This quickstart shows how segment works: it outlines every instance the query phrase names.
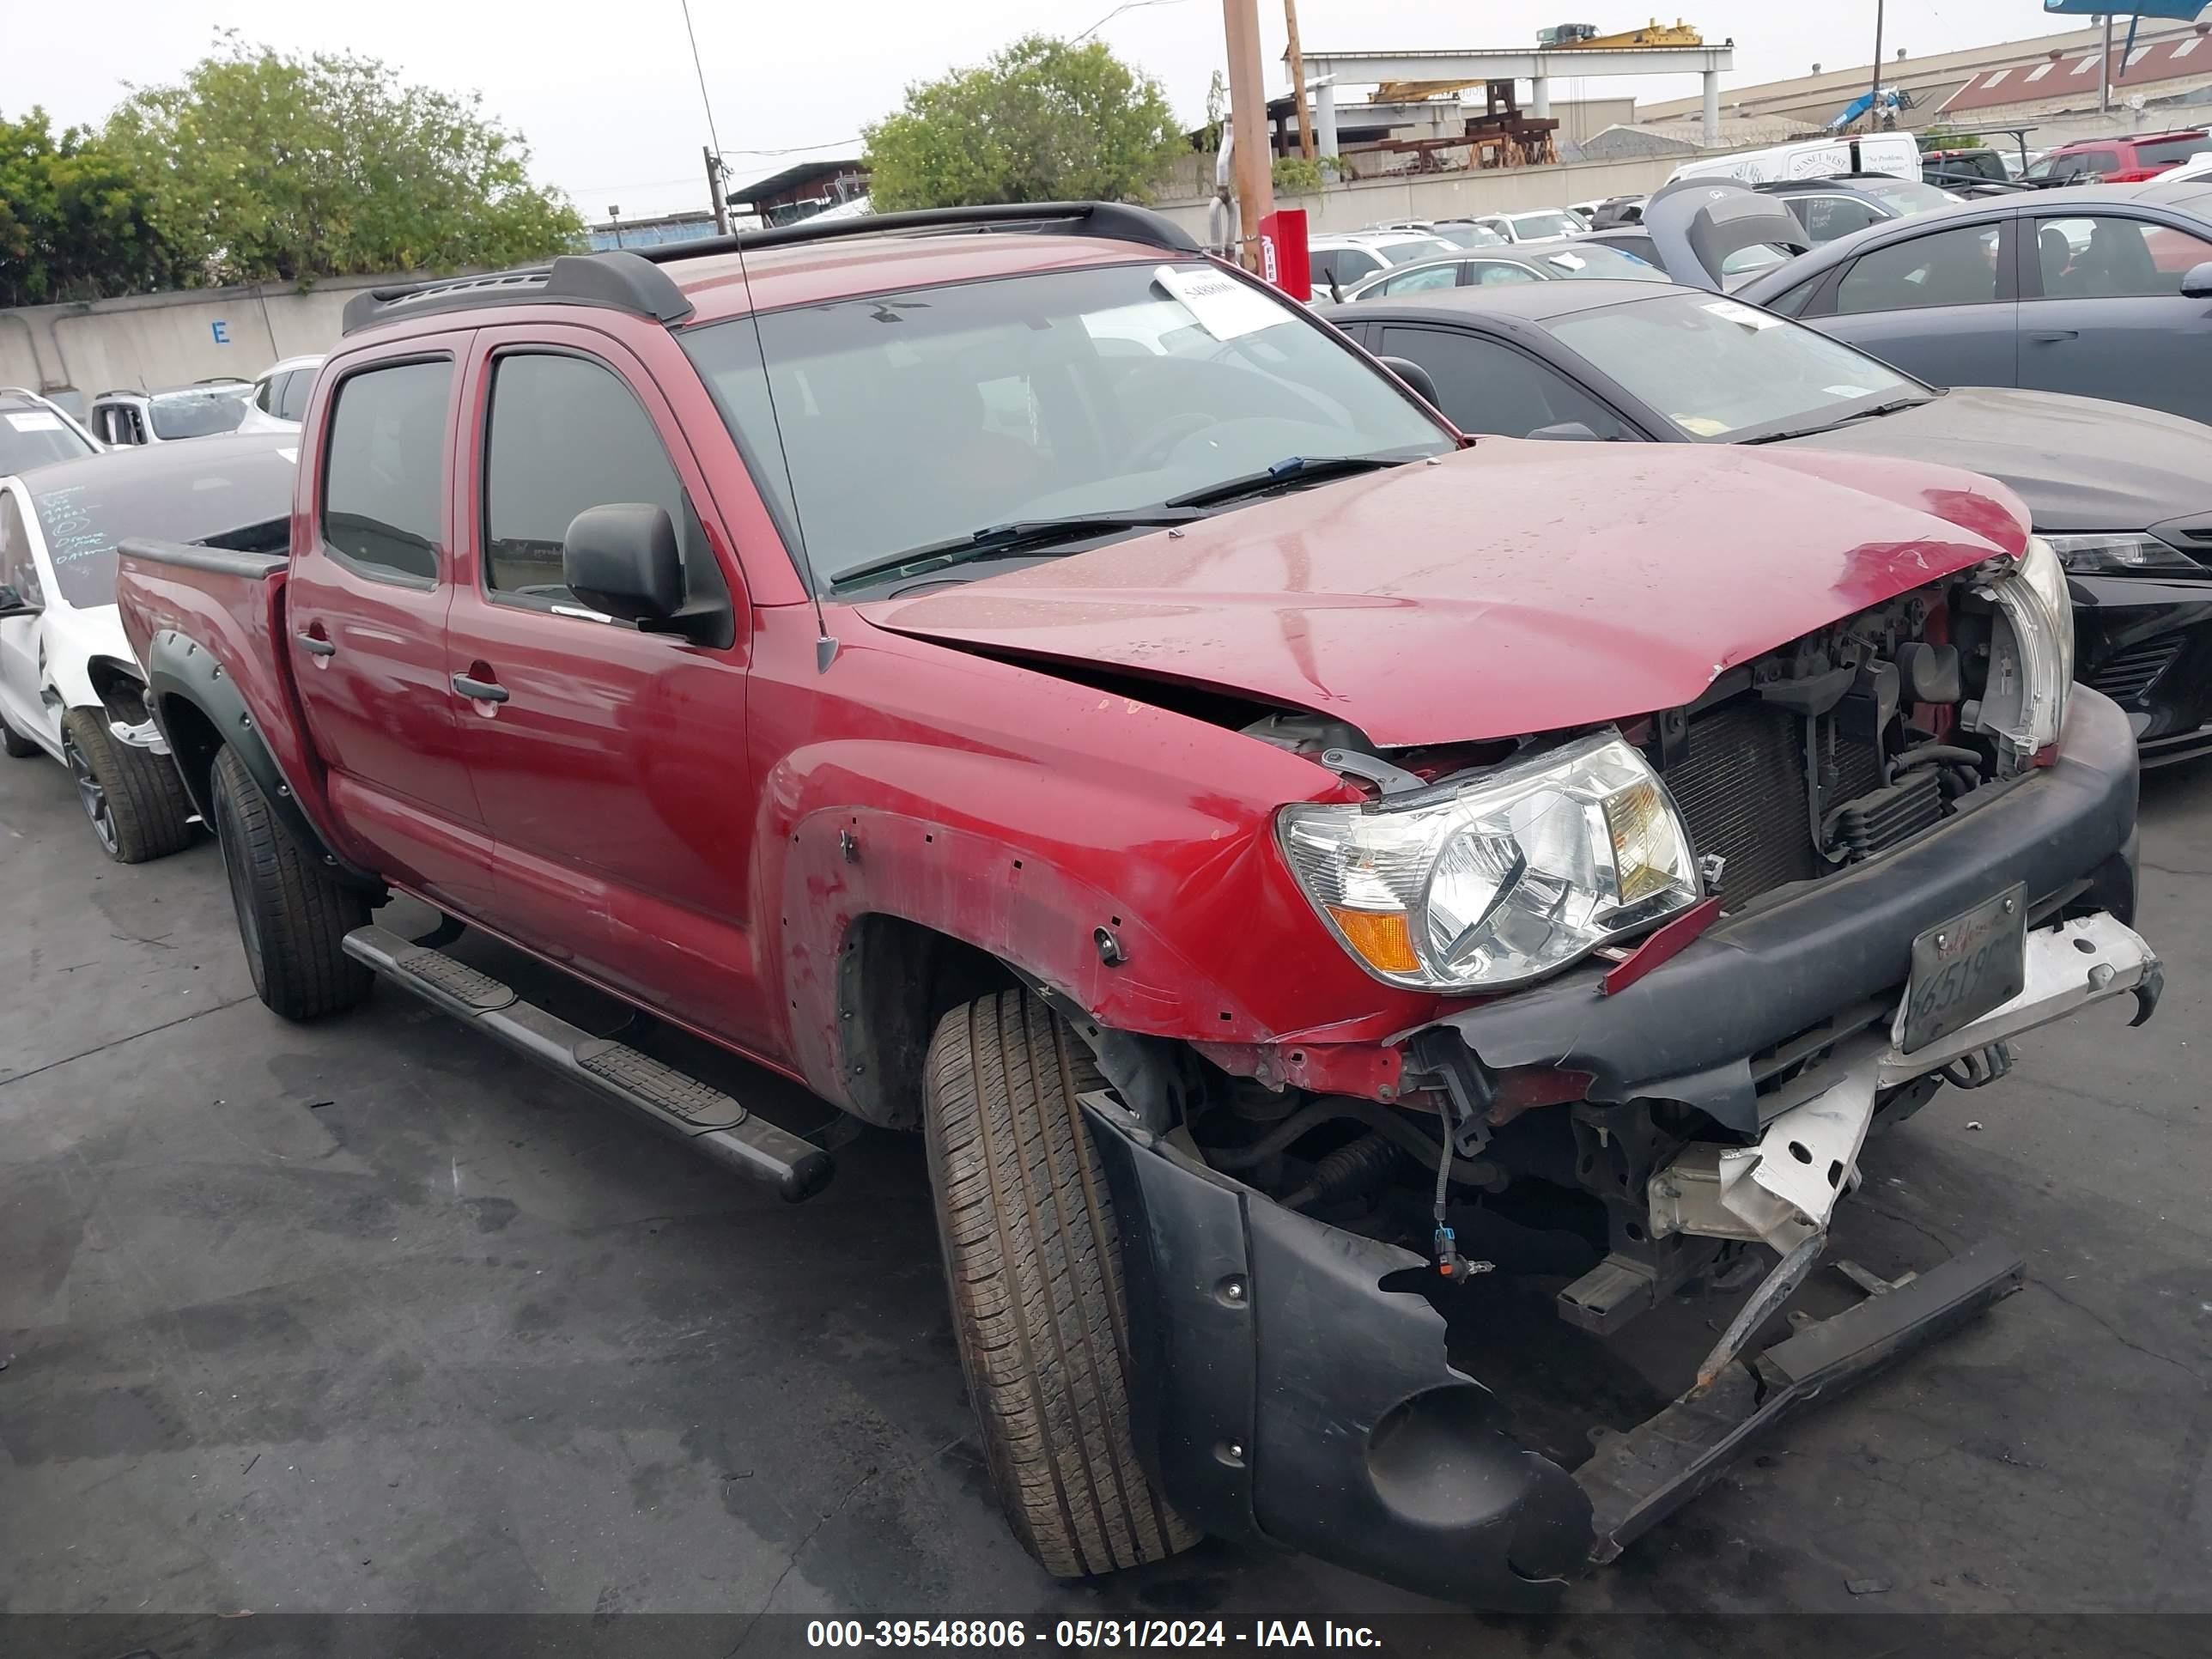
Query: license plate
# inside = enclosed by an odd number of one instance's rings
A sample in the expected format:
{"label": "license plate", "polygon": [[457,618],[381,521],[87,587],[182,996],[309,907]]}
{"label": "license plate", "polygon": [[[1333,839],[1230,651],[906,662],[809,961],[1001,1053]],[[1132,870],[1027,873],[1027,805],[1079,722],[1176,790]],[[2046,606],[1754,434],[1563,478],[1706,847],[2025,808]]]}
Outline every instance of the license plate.
{"label": "license plate", "polygon": [[2007,891],[1917,937],[1911,948],[1911,971],[1905,998],[1899,1048],[1907,1054],[1958,1030],[2021,994],[2025,986],[2025,886],[2017,884]]}

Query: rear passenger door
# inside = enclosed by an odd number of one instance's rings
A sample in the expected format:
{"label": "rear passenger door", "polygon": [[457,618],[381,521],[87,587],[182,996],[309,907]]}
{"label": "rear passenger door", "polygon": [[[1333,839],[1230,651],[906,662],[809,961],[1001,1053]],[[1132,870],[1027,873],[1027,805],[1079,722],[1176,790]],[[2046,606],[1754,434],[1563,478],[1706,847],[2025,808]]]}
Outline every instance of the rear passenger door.
{"label": "rear passenger door", "polygon": [[295,555],[286,592],[286,639],[309,733],[328,770],[328,793],[345,825],[376,850],[380,868],[401,884],[472,916],[490,900],[490,859],[463,755],[446,662],[446,629],[453,567],[449,477],[453,446],[453,404],[467,333],[409,339],[403,347],[349,361],[332,384],[327,416],[307,430],[317,451],[301,459],[317,482],[313,536],[294,535]]}
{"label": "rear passenger door", "polygon": [[[759,1046],[769,1032],[753,949],[748,886],[754,806],[744,737],[748,623],[742,580],[698,463],[644,363],[605,333],[565,326],[485,330],[478,338],[466,394],[471,460],[457,496],[464,559],[449,624],[449,675],[495,690],[497,701],[453,692],[478,799],[496,846],[495,927],[605,984],[744,1046]],[[688,603],[720,600],[728,623],[711,642],[645,631],[594,612],[562,584],[562,544],[571,520],[587,507],[640,501],[664,507],[678,530]]]}
{"label": "rear passenger door", "polygon": [[2019,305],[2014,272],[2012,221],[1992,220],[1938,226],[1883,240],[1850,261],[1836,283],[1821,286],[1802,319],[1934,385],[2010,386],[2017,384]]}

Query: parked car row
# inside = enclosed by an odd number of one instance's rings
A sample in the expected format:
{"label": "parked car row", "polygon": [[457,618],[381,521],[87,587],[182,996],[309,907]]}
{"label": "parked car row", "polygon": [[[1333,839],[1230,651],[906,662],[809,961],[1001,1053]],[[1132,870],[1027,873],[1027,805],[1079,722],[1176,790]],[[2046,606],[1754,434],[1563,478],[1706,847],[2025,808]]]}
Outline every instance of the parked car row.
{"label": "parked car row", "polygon": [[[921,1133],[983,1463],[1014,1533],[1050,1572],[1087,1575],[1161,1559],[1207,1533],[1308,1553],[1452,1601],[1530,1608],[1629,1546],[1790,1412],[1940,1336],[2022,1283],[2022,1258],[1988,1243],[1905,1276],[1828,1320],[1780,1316],[1823,1253],[1870,1133],[2010,1070],[2012,1037],[2117,997],[2151,1015],[2163,972],[2135,921],[2136,732],[2112,699],[2076,682],[2068,559],[2129,552],[2052,541],[2018,489],[1953,463],[1996,456],[1973,405],[1719,294],[1648,281],[1457,282],[1480,249],[1443,247],[1452,289],[1314,310],[1207,258],[1175,224],[1138,209],[1082,202],[880,216],[362,293],[306,395],[284,546],[240,513],[55,532],[46,515],[110,501],[76,475],[157,455],[52,461],[0,496],[40,523],[34,580],[110,556],[127,653],[94,689],[110,738],[167,759],[185,809],[216,830],[255,989],[284,1018],[340,1016],[380,982],[445,1012],[792,1200],[821,1189],[834,1156],[686,1069],[701,1040],[794,1079],[862,1123]],[[1601,1338],[1687,1298],[1750,1291],[1673,1407],[1599,1443],[1516,1413],[1476,1377],[1504,1361],[1486,1297],[1509,1275],[1542,1285],[1565,1322]],[[565,975],[639,1013],[617,1041],[554,1012]],[[552,988],[447,953],[465,927],[520,947]],[[378,920],[404,894],[443,918],[417,939]],[[40,596],[15,590],[0,629],[45,622]]]}

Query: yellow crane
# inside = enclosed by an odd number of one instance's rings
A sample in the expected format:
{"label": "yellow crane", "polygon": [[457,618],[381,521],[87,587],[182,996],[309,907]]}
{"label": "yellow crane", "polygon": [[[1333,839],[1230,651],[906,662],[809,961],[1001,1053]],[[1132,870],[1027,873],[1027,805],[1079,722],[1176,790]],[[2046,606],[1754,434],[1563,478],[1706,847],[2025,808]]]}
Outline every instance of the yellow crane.
{"label": "yellow crane", "polygon": [[[1644,28],[1599,36],[1593,24],[1565,24],[1538,31],[1537,44],[1543,50],[1613,49],[1643,47],[1695,47],[1704,44],[1698,29],[1679,20],[1672,26],[1662,25],[1654,18]],[[1376,102],[1411,102],[1455,93],[1484,83],[1480,79],[1457,82],[1398,82],[1382,84],[1373,96]]]}

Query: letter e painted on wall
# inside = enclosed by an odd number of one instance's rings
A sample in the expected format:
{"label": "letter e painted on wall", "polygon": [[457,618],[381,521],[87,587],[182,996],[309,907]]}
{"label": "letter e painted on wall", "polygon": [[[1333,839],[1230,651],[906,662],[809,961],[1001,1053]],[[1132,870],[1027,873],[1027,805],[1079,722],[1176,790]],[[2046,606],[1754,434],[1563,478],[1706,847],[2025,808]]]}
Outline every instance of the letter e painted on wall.
{"label": "letter e painted on wall", "polygon": [[210,325],[214,343],[219,345],[227,345],[230,343],[227,320],[214,320]]}

